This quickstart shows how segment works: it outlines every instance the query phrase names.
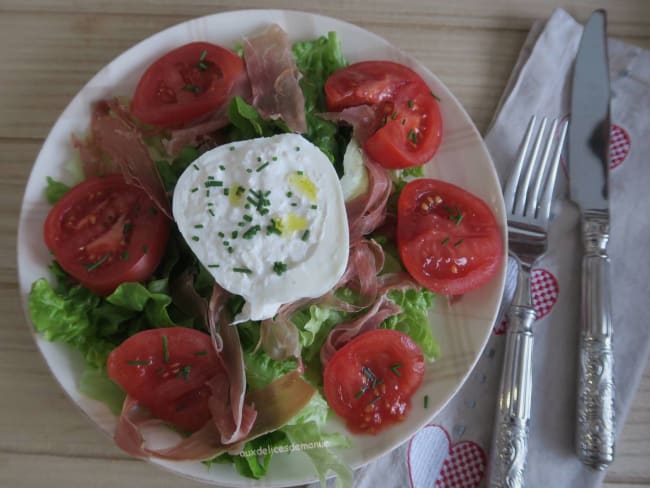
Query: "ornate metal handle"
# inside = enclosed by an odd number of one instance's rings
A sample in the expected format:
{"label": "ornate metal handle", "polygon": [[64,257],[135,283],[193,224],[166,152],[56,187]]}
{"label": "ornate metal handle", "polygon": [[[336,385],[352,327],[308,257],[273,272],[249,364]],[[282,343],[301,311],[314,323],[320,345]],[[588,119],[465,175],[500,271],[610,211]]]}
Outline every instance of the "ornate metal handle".
{"label": "ornate metal handle", "polygon": [[615,395],[614,374],[614,361],[612,345],[613,330],[611,316],[611,304],[609,284],[609,259],[607,253],[608,229],[608,219],[606,215],[591,213],[583,216],[583,232],[585,252],[582,263],[582,303],[577,410],[576,446],[578,456],[584,463],[597,469],[603,469],[613,462],[615,446],[615,420],[614,399]]}
{"label": "ornate metal handle", "polygon": [[524,476],[527,459],[529,425],[531,404],[533,335],[532,326],[536,316],[530,295],[530,269],[520,269],[516,293],[509,311],[509,321],[496,417],[489,463],[488,486],[492,488],[520,488],[524,486]]}

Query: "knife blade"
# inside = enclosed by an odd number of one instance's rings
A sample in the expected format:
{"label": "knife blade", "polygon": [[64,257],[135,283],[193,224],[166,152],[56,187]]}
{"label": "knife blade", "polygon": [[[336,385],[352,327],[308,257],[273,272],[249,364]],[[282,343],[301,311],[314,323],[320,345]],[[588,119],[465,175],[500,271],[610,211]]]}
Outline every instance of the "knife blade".
{"label": "knife blade", "polygon": [[568,151],[570,186],[570,197],[580,209],[583,250],[581,277],[581,329],[579,345],[578,386],[576,409],[576,452],[582,462],[597,469],[603,469],[614,460],[615,426],[614,401],[615,392],[609,266],[607,248],[609,237],[609,144],[610,122],[610,88],[606,33],[606,11],[597,9],[591,16],[584,29],[575,62],[571,98],[571,118],[569,130]]}

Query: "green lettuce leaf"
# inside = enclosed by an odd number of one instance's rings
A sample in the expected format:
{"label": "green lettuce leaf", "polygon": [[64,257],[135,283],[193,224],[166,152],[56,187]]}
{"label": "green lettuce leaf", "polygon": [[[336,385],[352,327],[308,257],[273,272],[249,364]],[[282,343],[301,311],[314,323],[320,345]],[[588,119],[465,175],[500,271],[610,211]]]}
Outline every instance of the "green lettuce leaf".
{"label": "green lettuce leaf", "polygon": [[403,291],[399,290],[390,291],[388,296],[403,309],[398,315],[387,318],[381,325],[382,328],[398,330],[408,335],[419,345],[426,360],[432,361],[439,357],[440,351],[439,346],[433,335],[428,314],[433,302],[434,294],[428,290],[424,289],[409,288]]}
{"label": "green lettuce leaf", "polygon": [[263,119],[254,107],[245,102],[241,97],[237,96],[232,98],[228,105],[227,112],[229,120],[232,125],[230,136],[232,141],[246,140],[261,137],[268,137],[276,134],[290,131],[284,122],[280,120]]}
{"label": "green lettuce leaf", "polygon": [[282,361],[273,360],[269,355],[261,349],[254,352],[244,351],[244,358],[247,384],[253,390],[262,388],[266,386],[276,379],[298,368],[296,359],[290,359]]}
{"label": "green lettuce leaf", "polygon": [[114,415],[119,416],[121,412],[123,403],[126,395],[118,385],[108,378],[106,371],[90,367],[86,367],[82,373],[78,387],[79,392],[89,397],[102,402],[107,405]]}
{"label": "green lettuce leaf", "polygon": [[47,200],[51,204],[56,204],[65,193],[70,190],[69,186],[52,178],[48,176],[46,179],[47,183],[45,192]]}
{"label": "green lettuce leaf", "polygon": [[335,32],[331,32],[326,36],[322,36],[318,39],[295,43],[292,48],[293,54],[298,68],[302,75],[300,85],[304,95],[307,126],[305,137],[318,147],[334,164],[340,177],[343,171],[342,165],[343,155],[351,136],[351,130],[321,118],[316,114],[328,111],[324,91],[324,86],[327,79],[331,74],[347,65],[347,61],[342,54],[340,40]]}

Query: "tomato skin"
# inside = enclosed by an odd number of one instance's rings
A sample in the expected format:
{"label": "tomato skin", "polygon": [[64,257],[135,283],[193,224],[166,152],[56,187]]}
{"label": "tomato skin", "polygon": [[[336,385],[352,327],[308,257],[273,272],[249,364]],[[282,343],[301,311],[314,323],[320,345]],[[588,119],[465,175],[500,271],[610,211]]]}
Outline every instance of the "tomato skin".
{"label": "tomato skin", "polygon": [[109,295],[120,283],[144,281],[151,276],[163,256],[170,230],[170,223],[167,217],[157,209],[145,191],[126,183],[120,174],[90,178],[70,189],[51,209],[44,224],[44,241],[64,270],[83,285],[99,295]]}
{"label": "tomato skin", "polygon": [[[378,329],[361,334],[337,351],[327,364],[324,373],[324,392],[329,405],[339,416],[346,420],[346,425],[352,432],[359,433],[373,434],[404,419],[410,407],[410,398],[419,387],[423,378],[425,366],[423,355],[416,343],[408,336],[400,332],[386,329]],[[376,380],[374,388],[372,379],[373,375]]]}
{"label": "tomato skin", "polygon": [[197,119],[215,110],[226,101],[235,80],[244,75],[244,64],[242,59],[235,53],[223,47],[204,42],[193,42],[179,47],[165,54],[150,65],[139,80],[131,105],[131,112],[141,121],[151,125],[166,127],[175,127]]}
{"label": "tomato skin", "polygon": [[384,167],[390,169],[400,169],[424,164],[430,160],[439,148],[442,138],[442,120],[437,101],[432,97],[428,88],[417,84],[410,84],[401,88],[391,104],[384,107],[385,121],[377,131],[364,143],[364,148],[368,155]]}
{"label": "tomato skin", "polygon": [[436,293],[451,295],[460,295],[484,285],[496,274],[503,260],[503,244],[499,227],[491,210],[480,198],[455,185],[435,179],[417,179],[407,184],[403,189],[398,201],[397,239],[399,254],[406,269],[417,282]]}
{"label": "tomato skin", "polygon": [[442,140],[442,118],[437,101],[423,79],[414,71],[403,65],[388,61],[368,61],[353,64],[334,73],[326,80],[325,91],[329,110],[336,111],[352,106],[367,104],[373,106],[380,122],[375,133],[365,141],[363,147],[370,157],[387,169],[398,169],[425,164],[434,156]]}
{"label": "tomato skin", "polygon": [[125,392],[151,411],[157,417],[187,431],[197,431],[212,417],[207,403],[211,393],[206,382],[224,369],[215,352],[209,335],[199,331],[183,327],[172,327],[142,331],[130,337],[110,353],[107,363],[108,374]]}

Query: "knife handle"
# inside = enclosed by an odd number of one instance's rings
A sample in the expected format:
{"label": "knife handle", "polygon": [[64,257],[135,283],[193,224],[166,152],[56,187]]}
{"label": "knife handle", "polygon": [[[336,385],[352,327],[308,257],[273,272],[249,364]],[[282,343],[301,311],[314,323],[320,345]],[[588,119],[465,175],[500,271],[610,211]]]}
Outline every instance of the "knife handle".
{"label": "knife handle", "polygon": [[612,316],[611,303],[609,258],[607,254],[607,244],[609,231],[608,216],[599,214],[586,214],[583,218],[584,255],[582,265],[581,333],[580,333],[576,444],[577,454],[583,463],[597,469],[604,469],[614,460],[615,440],[615,417],[614,400],[615,396]]}
{"label": "knife handle", "polygon": [[503,363],[498,402],[488,469],[488,487],[493,488],[523,488],[527,461],[532,391],[532,362],[534,339],[532,327],[536,317],[530,294],[530,269],[520,269],[516,293],[509,311],[509,321]]}

